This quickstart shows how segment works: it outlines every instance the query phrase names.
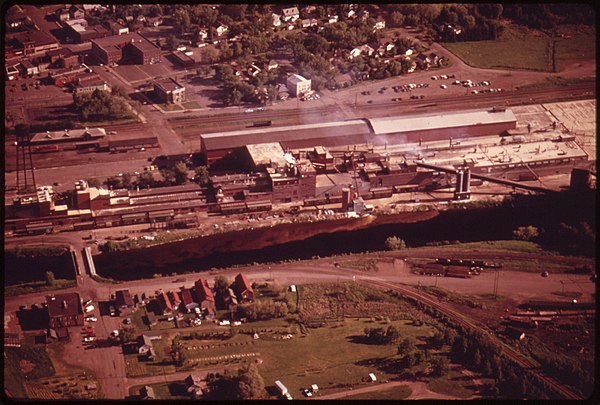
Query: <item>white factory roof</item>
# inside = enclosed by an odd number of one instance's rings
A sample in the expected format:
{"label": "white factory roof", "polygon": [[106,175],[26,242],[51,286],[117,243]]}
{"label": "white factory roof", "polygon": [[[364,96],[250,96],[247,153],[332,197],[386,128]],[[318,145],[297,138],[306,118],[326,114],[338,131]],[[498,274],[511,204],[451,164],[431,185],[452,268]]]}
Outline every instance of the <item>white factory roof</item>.
{"label": "white factory roof", "polygon": [[466,112],[429,115],[424,115],[403,117],[375,118],[369,119],[374,132],[374,134],[384,134],[413,131],[458,127],[473,125],[492,124],[506,122],[517,121],[513,111],[507,108],[505,111],[489,112],[491,111],[476,111]]}
{"label": "white factory roof", "polygon": [[292,75],[288,77],[287,82],[288,80],[288,83],[296,84],[298,83],[305,82],[309,81],[309,80],[297,74],[292,74]]}

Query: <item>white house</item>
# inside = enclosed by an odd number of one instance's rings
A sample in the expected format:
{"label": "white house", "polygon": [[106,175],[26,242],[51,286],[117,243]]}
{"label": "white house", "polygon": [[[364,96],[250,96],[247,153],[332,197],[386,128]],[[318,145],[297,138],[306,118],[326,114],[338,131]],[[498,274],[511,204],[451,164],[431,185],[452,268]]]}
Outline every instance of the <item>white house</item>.
{"label": "white house", "polygon": [[331,15],[333,16],[328,16],[328,23],[337,23],[339,19],[338,15]]}
{"label": "white house", "polygon": [[350,59],[352,59],[360,55],[365,54],[369,56],[371,56],[375,51],[373,48],[366,44],[359,47],[356,47],[351,50],[350,55]]}
{"label": "white house", "polygon": [[222,24],[219,24],[216,28],[217,35],[220,36],[221,36],[228,32],[228,27]]}
{"label": "white house", "polygon": [[382,29],[384,29],[386,25],[385,20],[381,19],[380,19],[374,24],[373,29],[374,31]]}
{"label": "white house", "polygon": [[199,40],[203,40],[207,38],[208,38],[208,32],[206,28],[200,28],[198,31],[197,35]]}
{"label": "white house", "polygon": [[273,21],[273,26],[276,27],[280,27],[281,25],[281,16],[278,14],[274,13],[273,12],[271,16]]}
{"label": "white house", "polygon": [[298,96],[310,91],[311,89],[311,80],[296,74],[288,76],[287,83],[287,87],[290,93],[294,95],[294,96]]}
{"label": "white house", "polygon": [[300,15],[299,11],[297,7],[292,7],[290,8],[283,8],[282,10],[283,16],[283,20],[287,22],[294,22],[299,19]]}

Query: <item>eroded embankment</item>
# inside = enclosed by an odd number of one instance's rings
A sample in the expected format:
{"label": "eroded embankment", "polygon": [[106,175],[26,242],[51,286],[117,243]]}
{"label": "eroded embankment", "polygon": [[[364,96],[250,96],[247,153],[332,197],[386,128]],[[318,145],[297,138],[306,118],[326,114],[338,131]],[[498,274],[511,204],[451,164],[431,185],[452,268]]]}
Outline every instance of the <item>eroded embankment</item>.
{"label": "eroded embankment", "polygon": [[[375,226],[398,223],[412,223],[430,220],[438,215],[438,211],[433,210],[421,212],[412,212],[393,215],[373,216],[326,221],[282,224],[271,227],[264,227],[217,234],[170,243],[137,250],[122,251],[95,256],[96,268],[101,275],[118,279],[140,278],[150,276],[155,273],[147,274],[151,268],[159,272],[186,271],[190,268],[186,263],[198,269],[221,265],[229,262],[227,257],[233,252],[257,251],[269,247],[283,245],[312,238],[318,235],[346,232],[350,232]],[[212,256],[215,260],[204,263],[198,263],[199,260]],[[130,274],[134,268],[139,275]],[[177,269],[169,270],[176,265]]]}

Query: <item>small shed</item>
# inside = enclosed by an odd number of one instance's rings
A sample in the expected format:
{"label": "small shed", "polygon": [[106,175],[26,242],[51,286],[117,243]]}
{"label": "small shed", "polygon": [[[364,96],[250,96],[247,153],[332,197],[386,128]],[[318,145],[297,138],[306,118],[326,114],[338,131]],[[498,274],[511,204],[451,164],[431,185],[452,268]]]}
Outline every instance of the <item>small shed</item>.
{"label": "small shed", "polygon": [[377,379],[374,373],[369,373],[368,378],[369,376],[369,380],[372,382],[375,382]]}

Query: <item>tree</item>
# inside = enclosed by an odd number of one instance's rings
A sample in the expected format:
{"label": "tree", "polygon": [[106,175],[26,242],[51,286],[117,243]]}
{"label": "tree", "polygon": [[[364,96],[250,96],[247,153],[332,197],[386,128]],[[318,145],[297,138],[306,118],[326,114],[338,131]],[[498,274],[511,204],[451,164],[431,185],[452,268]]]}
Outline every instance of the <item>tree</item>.
{"label": "tree", "polygon": [[397,350],[397,354],[401,356],[405,356],[410,353],[416,350],[416,347],[414,339],[409,337],[406,337],[406,338],[402,340],[398,346]]}
{"label": "tree", "polygon": [[170,184],[174,183],[175,181],[175,176],[174,171],[170,169],[165,168],[160,170],[161,176],[162,176],[165,183]]}
{"label": "tree", "polygon": [[529,241],[535,238],[539,235],[538,228],[534,227],[530,225],[531,226],[523,226],[519,227],[513,231],[513,238],[518,240]]}
{"label": "tree", "polygon": [[404,249],[406,248],[406,244],[404,240],[399,238],[396,236],[389,236],[385,241],[385,246],[386,250],[390,250],[391,251]]}
{"label": "tree", "polygon": [[51,286],[53,286],[55,283],[55,276],[53,272],[51,271],[47,271],[46,274],[46,285]]}
{"label": "tree", "polygon": [[201,185],[205,185],[209,184],[210,180],[210,177],[208,169],[206,166],[197,166],[195,169],[195,175],[194,179]]}
{"label": "tree", "polygon": [[388,24],[390,28],[396,28],[401,27],[404,22],[404,17],[399,11],[395,11],[390,15],[389,19]]}
{"label": "tree", "polygon": [[152,172],[145,172],[141,173],[138,177],[137,183],[140,188],[146,188],[153,187],[155,182]]}
{"label": "tree", "polygon": [[177,162],[174,167],[173,172],[174,180],[177,185],[185,184],[188,180],[188,170],[187,165],[183,162]]}
{"label": "tree", "polygon": [[237,398],[241,400],[252,399],[262,399],[265,395],[265,386],[263,378],[261,376],[255,363],[250,363],[249,365],[239,371],[237,391]]}
{"label": "tree", "polygon": [[117,96],[125,98],[129,97],[128,96],[123,86],[116,85],[111,87],[111,92],[113,96]]}
{"label": "tree", "polygon": [[131,173],[126,172],[125,174],[124,172],[122,178],[121,176],[122,187],[125,188],[129,189],[130,188],[132,184],[131,179],[132,178]]}
{"label": "tree", "polygon": [[178,41],[175,36],[171,34],[172,35],[168,35],[166,39],[166,45],[169,50],[174,50],[176,49],[178,45]]}
{"label": "tree", "polygon": [[178,8],[173,15],[174,22],[174,26],[178,33],[182,34],[188,31],[191,25],[191,21],[190,16],[186,8]]}
{"label": "tree", "polygon": [[109,189],[116,189],[121,188],[121,180],[119,177],[115,176],[110,176],[112,177],[107,178],[105,183]]}
{"label": "tree", "polygon": [[447,357],[439,356],[434,356],[431,361],[431,370],[432,368],[431,375],[434,377],[440,377],[446,375],[450,370],[449,361]]}
{"label": "tree", "polygon": [[125,343],[131,342],[136,340],[137,336],[135,329],[128,327],[129,328],[124,328],[122,329],[120,334],[121,340],[124,344]]}

